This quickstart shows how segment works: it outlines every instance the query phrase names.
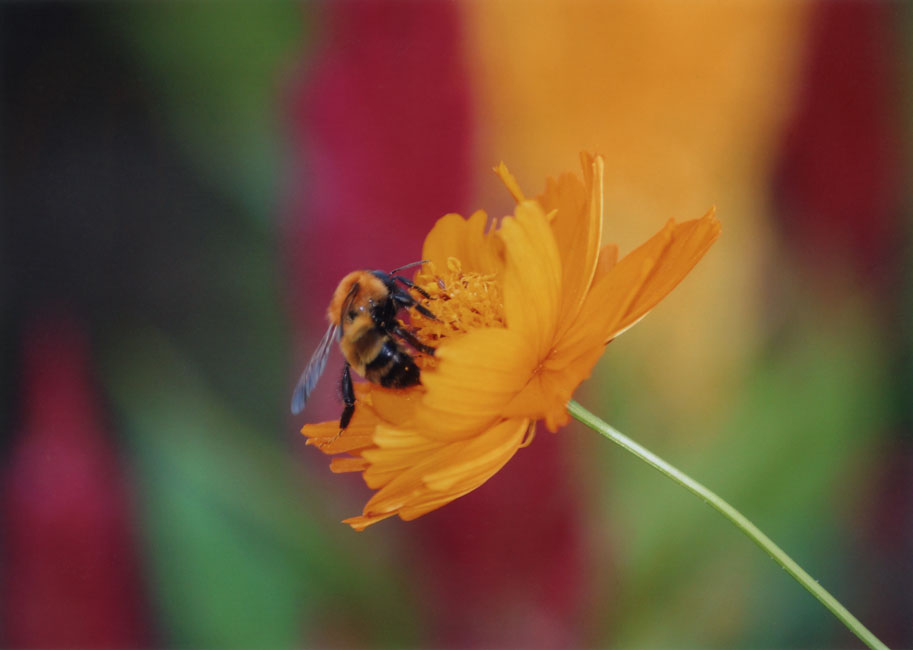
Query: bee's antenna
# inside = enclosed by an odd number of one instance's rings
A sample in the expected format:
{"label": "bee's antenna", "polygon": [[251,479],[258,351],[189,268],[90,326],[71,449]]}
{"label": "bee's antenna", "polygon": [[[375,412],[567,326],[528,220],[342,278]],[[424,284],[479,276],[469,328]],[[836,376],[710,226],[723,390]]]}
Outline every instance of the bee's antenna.
{"label": "bee's antenna", "polygon": [[421,261],[413,262],[397,268],[389,272],[390,275],[394,275],[403,270],[416,266],[422,265],[428,263],[427,259]]}

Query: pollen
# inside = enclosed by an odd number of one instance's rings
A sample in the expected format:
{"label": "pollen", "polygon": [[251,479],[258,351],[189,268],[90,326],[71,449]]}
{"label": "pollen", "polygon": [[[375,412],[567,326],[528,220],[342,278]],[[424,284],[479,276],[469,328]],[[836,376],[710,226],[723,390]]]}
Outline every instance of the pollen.
{"label": "pollen", "polygon": [[415,278],[416,284],[429,295],[429,299],[422,302],[435,314],[437,320],[430,319],[413,310],[411,317],[411,324],[422,341],[434,346],[449,338],[461,335],[476,329],[505,327],[504,305],[501,287],[494,274],[483,274],[476,272],[464,272],[460,260],[449,256],[446,269],[437,269],[433,263],[427,263]]}

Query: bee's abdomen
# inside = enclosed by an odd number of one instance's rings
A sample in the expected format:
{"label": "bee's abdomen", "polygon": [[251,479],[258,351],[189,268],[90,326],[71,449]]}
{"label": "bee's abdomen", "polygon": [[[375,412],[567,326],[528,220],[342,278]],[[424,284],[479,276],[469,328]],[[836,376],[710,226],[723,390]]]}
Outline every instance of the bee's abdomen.
{"label": "bee's abdomen", "polygon": [[365,366],[365,378],[372,382],[388,388],[403,388],[420,384],[420,371],[413,358],[399,347],[392,338],[387,338],[374,359]]}

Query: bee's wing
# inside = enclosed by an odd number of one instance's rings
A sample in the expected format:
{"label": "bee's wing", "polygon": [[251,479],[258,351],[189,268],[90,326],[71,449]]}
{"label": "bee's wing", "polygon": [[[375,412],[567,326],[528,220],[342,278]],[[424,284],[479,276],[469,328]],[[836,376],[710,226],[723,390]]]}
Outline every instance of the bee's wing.
{"label": "bee's wing", "polygon": [[331,348],[336,337],[337,325],[331,324],[322,339],[303,372],[294,391],[291,402],[291,412],[297,416],[305,407],[309,396],[316,385],[325,368]]}

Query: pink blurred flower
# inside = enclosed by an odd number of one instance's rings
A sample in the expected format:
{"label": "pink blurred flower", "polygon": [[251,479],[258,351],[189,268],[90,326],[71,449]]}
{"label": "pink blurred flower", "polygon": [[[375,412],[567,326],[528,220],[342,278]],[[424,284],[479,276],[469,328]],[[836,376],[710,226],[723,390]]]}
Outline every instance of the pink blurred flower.
{"label": "pink blurred flower", "polygon": [[130,514],[129,494],[116,453],[105,428],[90,374],[88,344],[82,330],[68,319],[43,318],[25,332],[21,379],[21,405],[19,433],[3,481],[3,623],[6,647],[39,648],[117,648],[141,646],[148,638],[142,617],[142,598]]}
{"label": "pink blurred flower", "polygon": [[899,115],[896,110],[901,92],[896,61],[900,60],[900,45],[892,18],[897,9],[889,3],[841,2],[818,2],[812,14],[810,39],[797,111],[786,132],[780,174],[786,214],[783,225],[796,239],[802,256],[813,264],[828,260],[843,267],[850,258],[859,272],[884,271],[884,260],[893,253],[898,234],[904,180],[900,172],[902,155]]}
{"label": "pink blurred flower", "polygon": [[[449,212],[468,211],[474,203],[471,187],[474,137],[471,115],[473,89],[464,66],[466,39],[463,34],[459,7],[452,2],[378,3],[365,1],[327,3],[321,27],[322,41],[312,54],[310,73],[293,91],[291,114],[297,169],[285,240],[291,274],[290,295],[296,325],[312,329],[307,343],[299,339],[299,360],[306,360],[323,328],[322,314],[337,283],[347,272],[361,268],[389,269],[418,259],[425,234],[438,217]],[[497,478],[506,488],[468,497],[441,516],[430,515],[411,527],[426,542],[415,559],[413,578],[427,595],[424,604],[432,636],[429,641],[435,646],[488,645],[527,638],[530,644],[580,644],[577,616],[583,588],[580,532],[574,491],[565,481],[551,440],[531,447],[522,462]],[[321,412],[319,403],[315,412],[308,407],[309,417],[338,416],[338,407]],[[516,526],[516,510],[528,510],[522,526]],[[504,618],[502,608],[510,606],[514,615]]]}

